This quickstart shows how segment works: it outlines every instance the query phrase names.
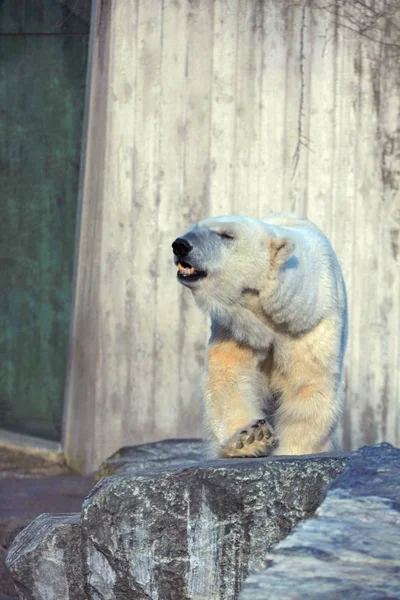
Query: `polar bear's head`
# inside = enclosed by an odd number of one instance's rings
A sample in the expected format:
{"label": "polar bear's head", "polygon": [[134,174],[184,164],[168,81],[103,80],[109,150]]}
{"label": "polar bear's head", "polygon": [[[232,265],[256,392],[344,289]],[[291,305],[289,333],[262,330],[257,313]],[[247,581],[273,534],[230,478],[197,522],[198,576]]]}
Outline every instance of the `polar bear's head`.
{"label": "polar bear's head", "polygon": [[263,221],[247,217],[228,216],[205,219],[194,224],[186,233],[175,240],[172,245],[174,256],[174,261],[178,268],[178,281],[192,290],[196,301],[201,308],[211,311],[217,305],[228,306],[239,301],[242,294],[247,290],[260,292],[264,289],[266,281],[283,265],[293,251],[293,243],[289,239],[273,235],[270,227]]}

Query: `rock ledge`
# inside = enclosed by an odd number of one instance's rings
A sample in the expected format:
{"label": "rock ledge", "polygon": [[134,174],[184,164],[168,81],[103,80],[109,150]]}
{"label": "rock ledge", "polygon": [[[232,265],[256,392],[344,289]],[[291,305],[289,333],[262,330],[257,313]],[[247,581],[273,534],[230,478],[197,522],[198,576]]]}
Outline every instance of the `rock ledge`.
{"label": "rock ledge", "polygon": [[353,455],[342,475],[329,486],[326,498],[316,513],[316,517],[302,523],[267,556],[269,568],[249,577],[240,596],[241,600],[315,599],[334,600],[340,598],[370,600],[393,600],[400,597],[400,450],[385,443],[378,446],[364,448]]}
{"label": "rock ledge", "polygon": [[22,599],[29,600],[60,598],[67,600],[94,599],[225,600],[237,598],[247,574],[264,569],[268,563],[267,555],[278,542],[285,538],[298,523],[312,516],[322,500],[327,485],[343,471],[349,459],[348,455],[327,455],[210,461],[201,461],[202,446],[196,439],[183,442],[163,442],[122,450],[103,465],[103,471],[119,473],[101,479],[86,499],[81,515],[41,515],[17,536],[9,552],[7,563]]}

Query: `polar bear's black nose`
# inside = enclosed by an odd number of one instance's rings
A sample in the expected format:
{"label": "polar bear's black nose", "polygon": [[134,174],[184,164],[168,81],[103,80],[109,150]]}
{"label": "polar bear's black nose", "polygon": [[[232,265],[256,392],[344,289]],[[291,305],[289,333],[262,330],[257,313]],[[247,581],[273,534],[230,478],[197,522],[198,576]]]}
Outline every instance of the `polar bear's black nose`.
{"label": "polar bear's black nose", "polygon": [[186,256],[187,256],[192,248],[192,246],[188,241],[183,238],[178,238],[172,243],[173,253],[177,256],[182,258]]}

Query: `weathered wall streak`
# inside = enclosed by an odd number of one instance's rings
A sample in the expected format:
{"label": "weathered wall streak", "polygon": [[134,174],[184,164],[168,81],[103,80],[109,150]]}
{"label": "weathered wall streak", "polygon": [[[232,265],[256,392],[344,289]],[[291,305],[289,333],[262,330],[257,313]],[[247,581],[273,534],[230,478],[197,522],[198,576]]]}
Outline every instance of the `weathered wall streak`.
{"label": "weathered wall streak", "polygon": [[400,114],[400,8],[386,0],[368,4],[341,2],[321,4],[315,1],[197,0],[101,0],[95,4],[86,163],[82,191],[82,213],[64,443],[72,462],[88,471],[119,446],[172,436],[199,435],[201,409],[197,394],[208,325],[186,290],[176,284],[170,252],[171,240],[194,220],[209,215],[233,213],[260,216],[271,211],[292,210],[308,215],[330,236],[342,264],[348,290],[351,328],[346,371],[346,408],[338,436],[346,448],[384,440],[400,444],[399,344]]}

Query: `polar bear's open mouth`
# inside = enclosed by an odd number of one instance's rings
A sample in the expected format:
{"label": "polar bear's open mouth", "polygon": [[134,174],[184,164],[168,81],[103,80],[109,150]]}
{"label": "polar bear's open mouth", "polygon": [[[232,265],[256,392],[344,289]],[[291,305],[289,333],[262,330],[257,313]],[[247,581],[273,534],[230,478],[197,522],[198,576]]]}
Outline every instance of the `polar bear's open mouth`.
{"label": "polar bear's open mouth", "polygon": [[185,280],[185,282],[191,282],[207,276],[207,273],[204,271],[197,271],[188,263],[184,262],[180,262],[177,264],[178,270],[177,275],[179,279]]}

